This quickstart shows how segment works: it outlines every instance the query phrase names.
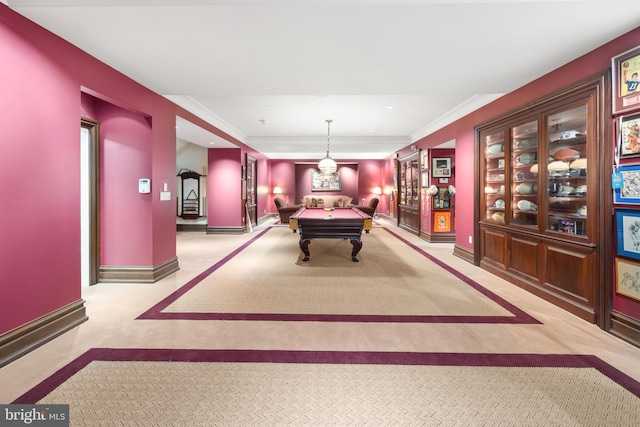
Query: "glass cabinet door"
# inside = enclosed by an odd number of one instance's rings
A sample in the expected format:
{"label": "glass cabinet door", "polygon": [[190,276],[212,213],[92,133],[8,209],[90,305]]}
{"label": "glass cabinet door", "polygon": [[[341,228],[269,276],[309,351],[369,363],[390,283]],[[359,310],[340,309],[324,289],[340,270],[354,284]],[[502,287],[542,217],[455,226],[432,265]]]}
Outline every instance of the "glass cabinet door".
{"label": "glass cabinet door", "polygon": [[505,174],[504,131],[500,131],[484,135],[481,140],[484,146],[485,165],[484,188],[484,211],[485,209],[484,219],[501,223],[505,223]]}
{"label": "glass cabinet door", "polygon": [[512,128],[511,169],[511,223],[520,225],[537,226],[538,220],[538,121],[534,121]]}
{"label": "glass cabinet door", "polygon": [[412,199],[411,206],[419,206],[419,179],[420,173],[419,164],[419,160],[416,158],[411,161],[411,177]]}
{"label": "glass cabinet door", "polygon": [[547,127],[548,141],[547,146],[548,162],[547,166],[548,194],[548,213],[547,228],[556,232],[578,235],[587,235],[586,223],[587,215],[587,109],[586,104],[572,109],[548,116],[547,121]]}

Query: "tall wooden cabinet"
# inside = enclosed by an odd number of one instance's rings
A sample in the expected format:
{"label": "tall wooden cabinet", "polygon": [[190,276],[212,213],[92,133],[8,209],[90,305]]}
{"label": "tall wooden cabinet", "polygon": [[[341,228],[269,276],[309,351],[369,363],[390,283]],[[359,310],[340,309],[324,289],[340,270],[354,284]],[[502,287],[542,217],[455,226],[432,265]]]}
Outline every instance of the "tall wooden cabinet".
{"label": "tall wooden cabinet", "polygon": [[591,322],[604,322],[606,301],[604,285],[611,276],[611,268],[606,257],[611,249],[611,201],[610,170],[603,165],[611,165],[610,125],[607,119],[610,102],[607,76],[601,75],[586,80],[531,104],[520,110],[482,125],[476,129],[476,154],[479,172],[477,183],[477,234],[476,264]]}
{"label": "tall wooden cabinet", "polygon": [[398,159],[398,167],[399,171],[398,182],[398,225],[416,234],[420,233],[420,171],[419,152]]}

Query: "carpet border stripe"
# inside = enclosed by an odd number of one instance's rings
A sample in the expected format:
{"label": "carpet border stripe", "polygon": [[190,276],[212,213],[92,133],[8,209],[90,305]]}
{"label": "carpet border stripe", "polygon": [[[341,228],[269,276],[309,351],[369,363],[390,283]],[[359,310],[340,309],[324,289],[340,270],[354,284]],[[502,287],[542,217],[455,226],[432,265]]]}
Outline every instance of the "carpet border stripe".
{"label": "carpet border stripe", "polygon": [[93,361],[124,361],[193,362],[287,363],[330,364],[365,364],[442,366],[533,367],[588,368],[595,369],[640,399],[640,383],[631,377],[594,355],[570,354],[529,354],[507,353],[459,353],[385,352],[367,352],[284,350],[225,350],[181,349],[132,349],[92,348],[72,361],[12,402],[14,404],[35,404]]}
{"label": "carpet border stripe", "polygon": [[422,249],[385,227],[381,228],[417,252],[447,271],[514,315],[512,316],[465,316],[443,315],[424,316],[416,315],[356,315],[269,313],[218,313],[178,312],[163,312],[164,309],[255,242],[274,227],[270,226],[257,235],[234,250],[210,267],[195,277],[165,298],[137,317],[136,320],[216,320],[239,321],[295,321],[300,322],[307,321],[311,322],[398,323],[448,323],[491,324],[543,324],[532,316],[498,296],[470,278],[449,266]]}

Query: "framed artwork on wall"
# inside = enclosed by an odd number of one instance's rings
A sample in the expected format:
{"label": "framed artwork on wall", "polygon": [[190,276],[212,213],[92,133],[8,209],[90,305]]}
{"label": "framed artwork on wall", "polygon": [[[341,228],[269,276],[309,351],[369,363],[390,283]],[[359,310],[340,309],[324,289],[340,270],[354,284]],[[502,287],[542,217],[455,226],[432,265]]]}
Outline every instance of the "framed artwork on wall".
{"label": "framed artwork on wall", "polygon": [[337,191],[341,190],[341,182],[340,171],[330,174],[323,174],[319,171],[312,171],[311,180],[311,191]]}
{"label": "framed artwork on wall", "polygon": [[441,178],[447,178],[452,176],[451,163],[451,158],[447,157],[446,158],[432,158],[432,177]]}
{"label": "framed artwork on wall", "polygon": [[640,263],[637,262],[616,257],[616,293],[620,294],[634,299],[640,301]]}
{"label": "framed artwork on wall", "polygon": [[617,255],[640,260],[640,210],[622,209],[616,209],[615,211],[617,244]]}
{"label": "framed artwork on wall", "polygon": [[634,114],[636,115],[619,116],[617,129],[618,133],[617,137],[618,145],[618,152],[621,158],[629,157],[640,156],[640,114]]}
{"label": "framed artwork on wall", "polygon": [[635,205],[640,204],[640,165],[626,165],[618,167],[618,171],[622,176],[622,188],[614,188],[614,203],[619,204],[631,204]]}
{"label": "framed artwork on wall", "polygon": [[640,107],[640,45],[620,54],[612,58],[613,81],[612,84],[613,113],[615,114],[630,111]]}

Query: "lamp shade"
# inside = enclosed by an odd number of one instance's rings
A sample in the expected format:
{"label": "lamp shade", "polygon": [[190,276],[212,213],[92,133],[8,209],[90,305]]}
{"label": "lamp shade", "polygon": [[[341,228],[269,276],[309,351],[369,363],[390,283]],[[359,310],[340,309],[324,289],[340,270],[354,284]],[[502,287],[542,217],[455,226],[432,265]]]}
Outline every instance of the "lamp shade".
{"label": "lamp shade", "polygon": [[282,190],[281,187],[277,186],[273,188],[273,194],[278,194],[276,195],[282,194]]}
{"label": "lamp shade", "polygon": [[330,146],[330,125],[333,120],[327,119],[327,146],[326,157],[321,160],[318,164],[318,167],[322,174],[326,175],[334,173],[337,171],[337,166],[336,162],[332,159],[329,154]]}
{"label": "lamp shade", "polygon": [[382,194],[382,191],[380,187],[375,187],[373,190],[373,194],[380,195]]}
{"label": "lamp shade", "polygon": [[319,162],[318,167],[320,170],[322,174],[331,174],[336,172],[337,170],[337,165],[335,161],[329,157],[327,156]]}

